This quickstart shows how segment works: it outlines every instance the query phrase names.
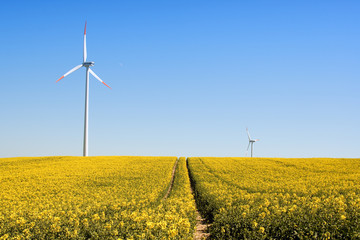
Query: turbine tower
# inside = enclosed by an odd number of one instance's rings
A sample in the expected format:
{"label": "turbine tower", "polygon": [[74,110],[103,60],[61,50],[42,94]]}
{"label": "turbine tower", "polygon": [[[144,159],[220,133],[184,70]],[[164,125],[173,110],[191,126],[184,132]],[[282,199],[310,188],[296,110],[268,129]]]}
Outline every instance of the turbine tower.
{"label": "turbine tower", "polygon": [[111,89],[108,85],[95,74],[90,68],[90,67],[94,66],[94,62],[86,62],[87,58],[86,37],[86,21],[85,23],[84,36],[83,57],[83,63],[75,67],[66,73],[55,82],[59,81],[73,72],[81,68],[81,67],[85,67],[86,69],[86,77],[85,98],[85,106],[84,127],[84,135],[83,156],[88,156],[88,118],[89,98],[89,73],[102,83]]}
{"label": "turbine tower", "polygon": [[247,150],[246,154],[248,151],[251,143],[251,157],[253,157],[253,144],[257,141],[259,141],[259,139],[251,139],[248,129],[247,127],[246,129],[249,141],[248,148],[247,146]]}

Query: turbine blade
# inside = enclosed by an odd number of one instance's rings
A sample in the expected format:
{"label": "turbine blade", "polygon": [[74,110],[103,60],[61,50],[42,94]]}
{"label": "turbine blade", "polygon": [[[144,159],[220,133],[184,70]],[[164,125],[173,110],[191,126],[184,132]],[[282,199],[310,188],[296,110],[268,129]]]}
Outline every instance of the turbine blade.
{"label": "turbine blade", "polygon": [[57,82],[61,80],[63,78],[75,71],[82,67],[84,65],[80,64],[82,65],[79,65],[75,67],[69,71],[56,81]]}
{"label": "turbine blade", "polygon": [[250,141],[247,148],[247,152],[248,151],[250,146]]}
{"label": "turbine blade", "polygon": [[245,156],[246,158],[247,156],[250,144],[250,141],[246,151]]}
{"label": "turbine blade", "polygon": [[110,87],[102,80],[89,68],[89,72],[97,79],[106,86],[111,89],[111,87]]}
{"label": "turbine blade", "polygon": [[87,22],[85,22],[84,37],[84,41],[83,56],[83,62],[86,62],[87,56],[86,41],[86,28]]}
{"label": "turbine blade", "polygon": [[260,141],[260,139],[255,139],[255,143],[257,141]]}
{"label": "turbine blade", "polygon": [[249,141],[251,138],[247,127],[246,129]]}

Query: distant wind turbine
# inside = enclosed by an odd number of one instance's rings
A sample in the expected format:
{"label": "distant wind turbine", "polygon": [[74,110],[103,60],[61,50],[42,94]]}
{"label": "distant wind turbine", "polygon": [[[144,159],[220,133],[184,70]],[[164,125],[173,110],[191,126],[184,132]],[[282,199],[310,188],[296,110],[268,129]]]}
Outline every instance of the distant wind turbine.
{"label": "distant wind turbine", "polygon": [[86,40],[86,23],[85,21],[84,37],[83,58],[83,63],[75,67],[69,71],[61,77],[55,82],[59,81],[73,72],[81,68],[82,67],[86,67],[86,81],[85,102],[85,106],[84,127],[84,141],[83,152],[83,156],[88,156],[88,117],[89,97],[89,93],[88,95],[89,89],[89,72],[98,80],[105,85],[111,89],[108,85],[95,74],[89,67],[94,66],[94,62],[88,62],[86,61],[87,57]]}
{"label": "distant wind turbine", "polygon": [[248,148],[247,146],[246,156],[249,149],[251,143],[251,157],[253,157],[253,143],[255,143],[255,142],[260,140],[258,139],[251,139],[248,129],[247,127],[246,129],[249,141]]}

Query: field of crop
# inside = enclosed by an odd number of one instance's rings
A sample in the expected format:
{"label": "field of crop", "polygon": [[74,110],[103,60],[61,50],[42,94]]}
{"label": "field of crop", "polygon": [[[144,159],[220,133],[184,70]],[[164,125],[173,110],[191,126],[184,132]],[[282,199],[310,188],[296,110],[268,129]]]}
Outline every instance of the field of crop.
{"label": "field of crop", "polygon": [[246,158],[188,158],[188,164],[192,182],[194,186],[198,207],[214,223],[209,230],[213,239],[360,239],[360,159],[284,159]]}
{"label": "field of crop", "polygon": [[[196,222],[196,210],[195,201],[190,189],[190,179],[193,186],[198,209],[212,224],[209,230],[212,239],[360,239],[360,159],[277,159],[255,158],[189,158],[187,162],[185,158],[165,157],[35,157],[33,158],[14,158],[0,159],[0,239],[192,239]],[[176,163],[176,168],[172,182],[172,170]],[[171,191],[167,192],[171,184]]]}
{"label": "field of crop", "polygon": [[185,158],[180,158],[177,166],[173,188],[167,198],[163,200],[171,181],[172,170],[177,158],[173,157],[39,157],[37,158],[16,158],[0,159],[0,239],[170,239],[192,239],[195,223],[195,203],[191,193]]}

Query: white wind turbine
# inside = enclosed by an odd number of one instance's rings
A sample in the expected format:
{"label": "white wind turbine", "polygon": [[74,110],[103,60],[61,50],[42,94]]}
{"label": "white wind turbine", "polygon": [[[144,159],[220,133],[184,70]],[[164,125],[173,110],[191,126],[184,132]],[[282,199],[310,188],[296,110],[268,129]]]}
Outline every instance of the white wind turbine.
{"label": "white wind turbine", "polygon": [[251,139],[248,129],[247,127],[246,129],[249,141],[249,143],[247,149],[246,156],[249,149],[251,143],[251,157],[253,157],[253,143],[257,141],[259,141],[259,139]]}
{"label": "white wind turbine", "polygon": [[56,82],[60,81],[63,78],[82,67],[86,67],[86,81],[85,102],[85,106],[84,127],[84,141],[83,152],[83,156],[88,156],[88,117],[89,97],[89,93],[88,95],[89,89],[89,72],[98,80],[105,85],[111,89],[108,85],[97,76],[90,68],[90,67],[94,65],[94,62],[88,62],[86,61],[87,57],[86,40],[86,23],[85,21],[84,37],[83,58],[83,63],[75,67],[69,71],[57,80]]}

